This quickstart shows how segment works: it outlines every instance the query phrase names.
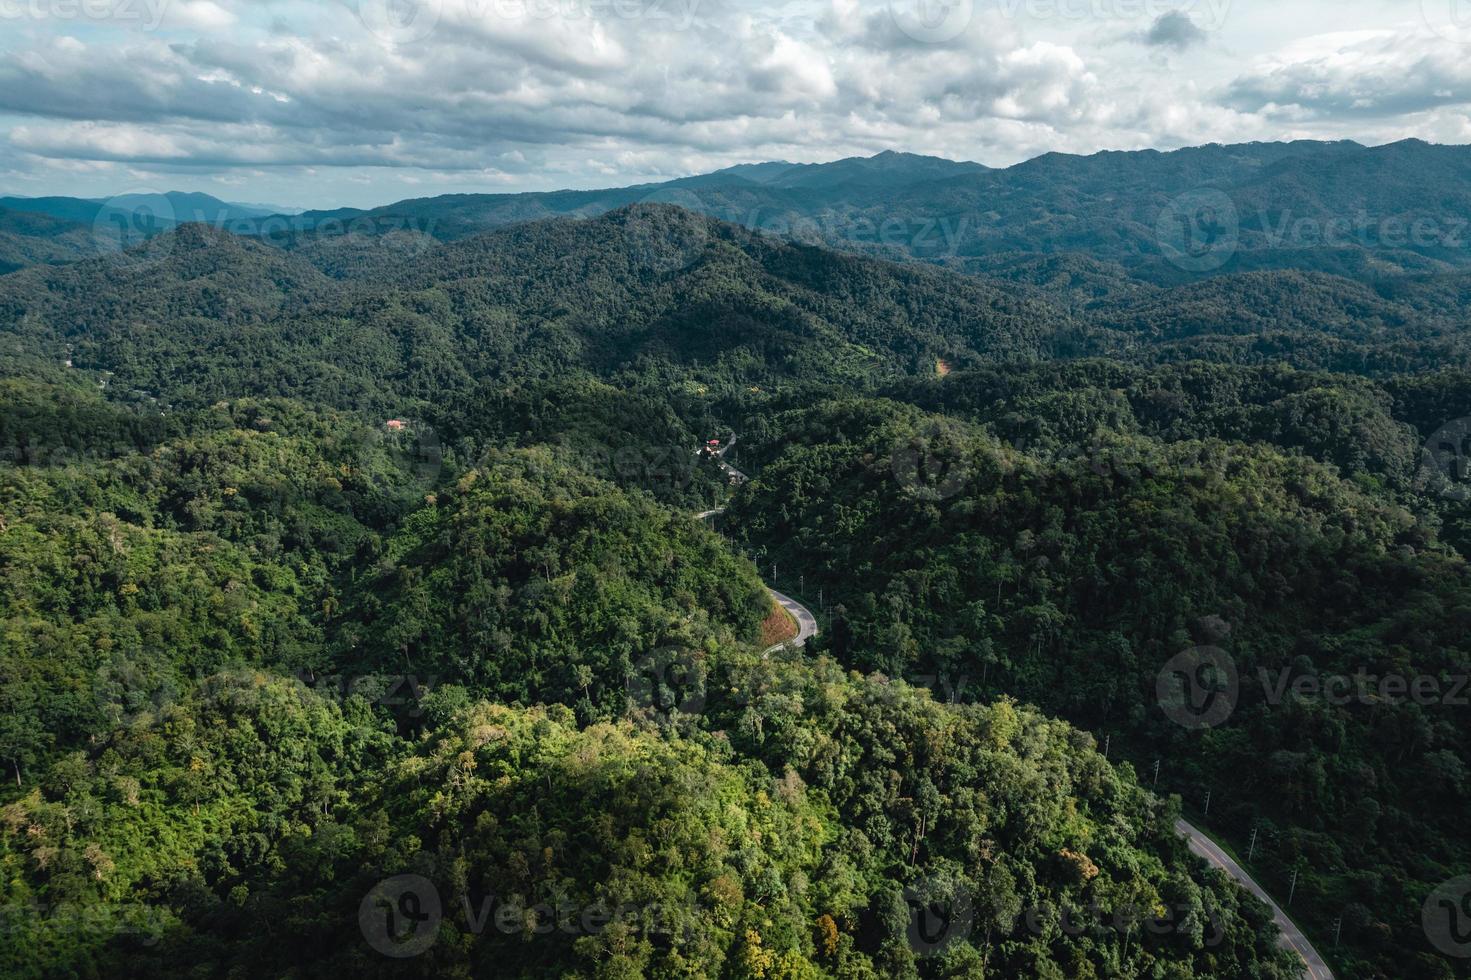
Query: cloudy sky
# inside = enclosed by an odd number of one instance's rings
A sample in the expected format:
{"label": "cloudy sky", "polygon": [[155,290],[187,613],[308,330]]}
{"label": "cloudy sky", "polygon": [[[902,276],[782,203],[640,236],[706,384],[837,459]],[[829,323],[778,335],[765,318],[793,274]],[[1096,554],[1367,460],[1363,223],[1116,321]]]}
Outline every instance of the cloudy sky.
{"label": "cloudy sky", "polygon": [[774,158],[808,162],[899,149],[1005,166],[1050,150],[1073,152],[1296,138],[1351,138],[1374,144],[1410,137],[1471,144],[1471,0],[791,0],[0,0],[0,194],[94,196],[172,189],[204,191],[229,200],[303,206],[370,205],[432,194],[617,186]]}

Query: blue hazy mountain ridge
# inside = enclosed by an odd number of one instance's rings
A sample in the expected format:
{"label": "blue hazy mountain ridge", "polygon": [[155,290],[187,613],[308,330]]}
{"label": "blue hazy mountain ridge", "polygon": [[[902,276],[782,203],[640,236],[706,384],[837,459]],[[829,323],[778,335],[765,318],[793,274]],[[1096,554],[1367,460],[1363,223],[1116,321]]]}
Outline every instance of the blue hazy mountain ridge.
{"label": "blue hazy mountain ridge", "polygon": [[115,214],[147,213],[161,226],[192,222],[214,223],[267,217],[276,212],[271,207],[230,203],[207,194],[171,191],[162,193],[134,193],[122,194],[105,199],[95,199],[59,196],[41,197],[0,197],[0,209],[44,215],[60,220],[89,225]]}
{"label": "blue hazy mountain ridge", "polygon": [[[657,183],[614,188],[509,194],[455,194],[401,201],[378,208],[308,211],[294,219],[304,228],[409,229],[443,240],[455,240],[504,225],[550,217],[587,218],[640,202],[671,204],[784,237],[901,260],[920,259],[968,270],[997,256],[1074,254],[1121,265],[1132,278],[1168,284],[1210,273],[1259,269],[1441,272],[1466,265],[1471,255],[1471,148],[1409,140],[1373,148],[1349,141],[1219,144],[1169,151],[1111,151],[1082,156],[1052,152],[1004,169],[892,151],[820,164],[760,163]],[[1230,248],[1219,268],[1183,269],[1162,254],[1160,239],[1175,212],[1195,222],[1206,212],[1223,227],[1186,230],[1213,245],[1224,236]]]}

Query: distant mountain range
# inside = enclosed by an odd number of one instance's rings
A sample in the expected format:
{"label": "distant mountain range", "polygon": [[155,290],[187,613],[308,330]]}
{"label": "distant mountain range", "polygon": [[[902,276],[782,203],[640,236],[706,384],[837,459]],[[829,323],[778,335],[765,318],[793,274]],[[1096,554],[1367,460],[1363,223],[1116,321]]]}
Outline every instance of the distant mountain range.
{"label": "distant mountain range", "polygon": [[[597,190],[510,194],[458,194],[408,200],[373,209],[336,209],[272,215],[262,206],[233,204],[202,194],[131,195],[100,201],[71,198],[0,198],[0,209],[34,213],[95,228],[104,249],[131,244],[181,223],[200,221],[291,248],[317,248],[323,239],[406,234],[450,242],[516,223],[549,218],[587,219],[636,203],[670,204],[779,237],[897,260],[921,260],[988,276],[1035,281],[1044,258],[1046,287],[1093,298],[1127,289],[1130,283],[1173,285],[1220,273],[1291,269],[1361,277],[1454,270],[1471,264],[1471,147],[1434,145],[1412,140],[1372,148],[1350,141],[1212,145],[1174,151],[1105,152],[1087,156],[1050,153],[1005,169],[897,152],[820,164],[758,163],[660,183]],[[66,260],[45,248],[12,248],[11,253],[30,251],[41,261]]]}
{"label": "distant mountain range", "polygon": [[124,194],[105,199],[62,197],[0,197],[0,275],[29,265],[62,263],[128,248],[185,223],[203,223],[230,230],[254,227],[253,223],[277,213],[271,206],[230,203],[203,193],[170,192],[154,194]]}
{"label": "distant mountain range", "polygon": [[810,166],[780,162],[741,166],[663,183],[602,190],[446,196],[409,200],[370,210],[307,211],[293,224],[335,235],[344,230],[412,231],[451,241],[509,224],[549,217],[589,218],[633,203],[668,203],[782,237],[900,260],[920,259],[968,271],[992,271],[1023,256],[1074,255],[1110,265],[1109,275],[1167,285],[1221,272],[1292,269],[1354,274],[1442,271],[1471,264],[1471,147],[1434,145],[1412,140],[1371,148],[1352,142],[1300,142],[1205,146],[1165,153],[1151,150],[1078,156],[1053,153],[1004,169],[894,152]]}
{"label": "distant mountain range", "polygon": [[103,199],[64,197],[0,197],[0,210],[25,214],[41,215],[64,222],[93,227],[103,238],[116,237],[129,244],[134,244],[140,238],[186,223],[200,222],[217,226],[267,217],[276,212],[271,207],[230,203],[203,193],[166,192],[125,194]]}

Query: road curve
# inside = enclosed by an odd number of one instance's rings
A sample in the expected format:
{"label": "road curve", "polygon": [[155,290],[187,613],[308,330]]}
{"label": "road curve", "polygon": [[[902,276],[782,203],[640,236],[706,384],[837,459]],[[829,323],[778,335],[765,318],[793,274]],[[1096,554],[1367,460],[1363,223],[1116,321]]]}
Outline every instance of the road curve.
{"label": "road curve", "polygon": [[[798,636],[774,645],[763,651],[763,656],[767,656],[773,652],[789,644],[798,647],[804,646],[806,641],[817,634],[819,629],[816,619],[810,610],[792,598],[767,586],[767,590],[774,600],[792,615],[798,626]],[[704,520],[722,513],[725,508],[721,507],[701,512],[695,515],[696,520]]]}
{"label": "road curve", "polygon": [[1269,907],[1282,934],[1282,944],[1296,953],[1304,962],[1304,975],[1312,980],[1334,980],[1334,976],[1324,960],[1307,938],[1268,895],[1235,860],[1201,831],[1183,819],[1177,819],[1175,826],[1177,832],[1186,837],[1191,851],[1225,872]]}
{"label": "road curve", "polygon": [[[1255,880],[1212,840],[1187,821],[1178,818],[1174,828],[1185,838],[1191,851],[1225,872],[1270,908],[1281,933],[1282,944],[1296,953],[1303,962],[1304,976],[1312,980],[1334,980],[1334,976],[1324,960],[1307,938]],[[767,590],[775,600],[793,616],[799,628],[797,637],[772,646],[763,652],[763,657],[790,644],[799,647],[818,633],[818,625],[811,611],[790,597],[767,586]],[[723,511],[722,507],[698,513],[695,518],[702,520],[718,515]],[[722,468],[729,466],[721,459]]]}
{"label": "road curve", "polygon": [[790,644],[801,648],[807,640],[818,633],[817,622],[811,611],[790,597],[767,586],[768,592],[795,620],[798,626],[798,633],[796,637],[774,645],[762,652],[765,656]]}

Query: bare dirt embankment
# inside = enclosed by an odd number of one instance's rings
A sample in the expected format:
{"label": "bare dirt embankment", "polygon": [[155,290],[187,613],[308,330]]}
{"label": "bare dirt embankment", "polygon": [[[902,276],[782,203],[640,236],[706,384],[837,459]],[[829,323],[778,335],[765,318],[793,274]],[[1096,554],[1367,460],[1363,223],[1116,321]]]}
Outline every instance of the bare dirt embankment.
{"label": "bare dirt embankment", "polygon": [[777,602],[773,600],[769,614],[761,624],[760,643],[763,649],[781,644],[796,637],[799,631],[795,619]]}

